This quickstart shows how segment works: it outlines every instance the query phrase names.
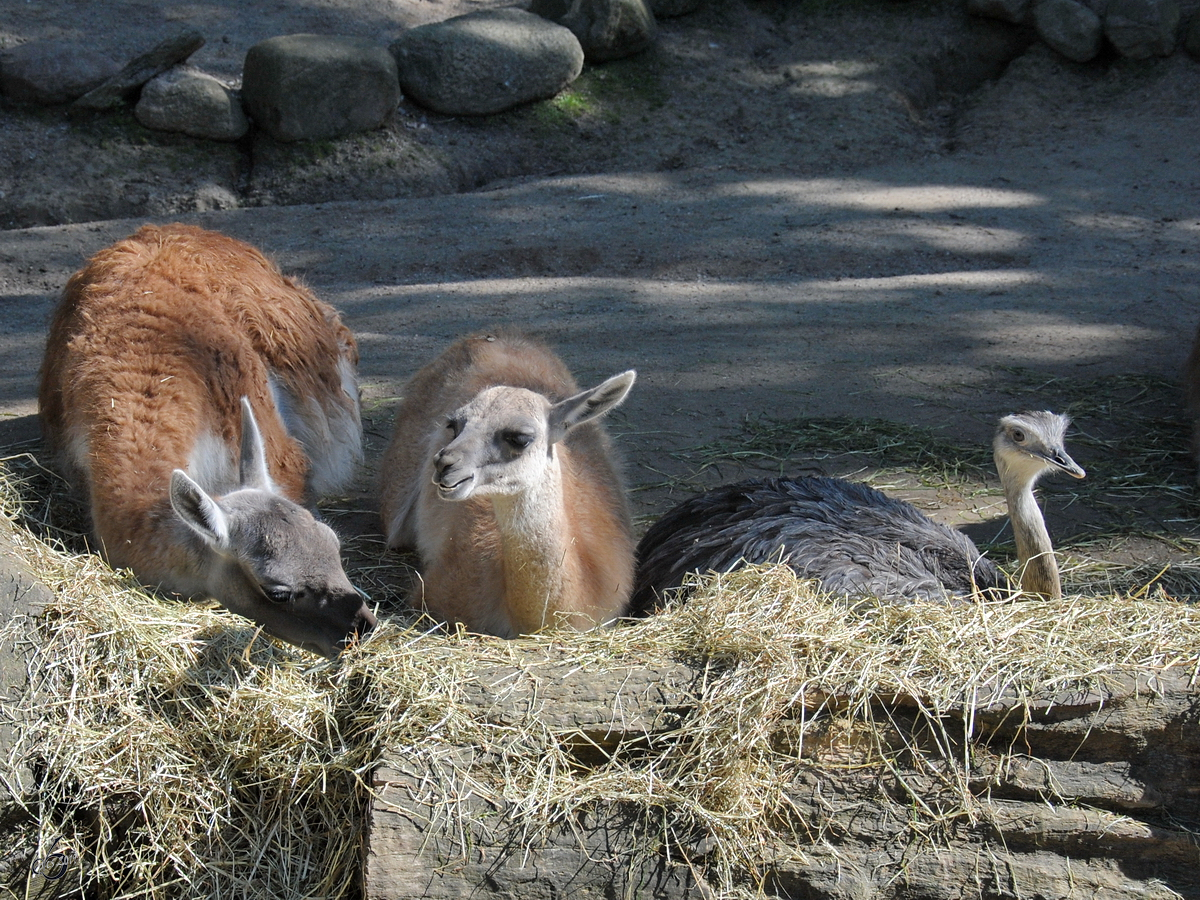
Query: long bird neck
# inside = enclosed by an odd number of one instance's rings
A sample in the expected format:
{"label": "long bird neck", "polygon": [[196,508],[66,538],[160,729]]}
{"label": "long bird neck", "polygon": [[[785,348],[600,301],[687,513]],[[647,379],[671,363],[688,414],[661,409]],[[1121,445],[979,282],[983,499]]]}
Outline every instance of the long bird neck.
{"label": "long bird neck", "polygon": [[543,479],[520,493],[492,497],[500,539],[504,573],[506,605],[517,633],[532,633],[552,624],[571,581],[570,549],[572,541],[563,507],[562,471],[556,454]]}
{"label": "long bird neck", "polygon": [[1050,537],[1046,528],[1044,518],[1033,491],[1033,485],[1031,481],[1018,484],[1005,483],[1005,493],[1021,569],[1020,586],[1023,591],[1042,595],[1057,600],[1062,595],[1060,577]]}

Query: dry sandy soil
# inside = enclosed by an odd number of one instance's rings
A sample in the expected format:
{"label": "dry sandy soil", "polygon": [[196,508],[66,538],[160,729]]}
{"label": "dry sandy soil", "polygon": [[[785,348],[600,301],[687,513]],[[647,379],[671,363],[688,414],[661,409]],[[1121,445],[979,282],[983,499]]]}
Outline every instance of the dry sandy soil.
{"label": "dry sandy soil", "polygon": [[[631,366],[640,372],[631,400],[611,418],[641,522],[697,487],[764,469],[873,476],[986,542],[1000,536],[1003,517],[993,480],[974,467],[960,478],[917,472],[921,447],[980,457],[997,416],[1020,407],[1068,410],[1077,420],[1071,450],[1091,474],[1087,487],[1047,484],[1050,525],[1070,558],[1118,561],[1130,580],[1193,557],[1200,527],[1177,381],[1200,311],[1200,64],[1184,55],[1136,63],[1107,58],[1082,67],[971,21],[952,2],[710,0],[694,15],[664,22],[657,48],[637,58],[588,69],[570,94],[486,121],[437,118],[405,104],[383,130],[341,141],[287,148],[257,138],[232,147],[146,132],[131,118],[0,108],[0,446],[36,453],[35,384],[46,320],[58,291],[87,255],[150,220],[184,219],[254,242],[341,310],[360,341],[370,464],[388,437],[391,411],[406,377],[463,331],[522,326],[551,340],[585,384]],[[464,0],[335,0],[273,3],[22,0],[5,8],[0,43],[64,36],[89,40],[120,57],[141,51],[180,25],[201,29],[209,41],[192,62],[235,81],[247,47],[274,34],[304,31],[363,34],[389,41],[401,28],[481,6]],[[356,495],[329,506],[379,597],[394,598],[392,569],[381,565],[368,466]],[[808,440],[826,416],[871,423],[858,435]],[[763,429],[759,416],[792,424]]]}

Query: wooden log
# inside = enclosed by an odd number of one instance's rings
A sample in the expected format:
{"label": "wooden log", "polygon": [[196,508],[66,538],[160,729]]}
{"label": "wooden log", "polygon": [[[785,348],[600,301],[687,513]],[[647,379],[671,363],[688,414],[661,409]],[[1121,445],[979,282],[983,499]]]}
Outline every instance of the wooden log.
{"label": "wooden log", "polygon": [[368,898],[458,898],[470,895],[509,897],[566,897],[601,900],[615,896],[692,897],[695,883],[687,869],[667,865],[630,839],[638,827],[616,806],[580,816],[531,838],[511,809],[495,802],[473,782],[481,767],[468,748],[427,748],[416,762],[395,762],[381,767],[376,774],[366,881]]}
{"label": "wooden log", "polygon": [[[695,881],[686,866],[667,865],[629,839],[638,827],[618,804],[559,824],[531,840],[513,809],[496,801],[496,766],[483,748],[442,746],[391,754],[376,773],[366,880],[368,898],[416,897],[459,898],[482,887],[485,896],[566,896],[602,900],[617,894],[691,897]],[[596,759],[619,745],[647,740],[676,728],[684,711],[694,705],[703,674],[681,663],[652,669],[635,666],[595,674],[569,659],[552,657],[527,666],[498,666],[479,670],[473,682],[465,687],[466,702],[478,709],[481,717],[502,726],[535,720],[557,734],[579,760]]]}
{"label": "wooden log", "polygon": [[[15,701],[23,693],[27,679],[28,634],[33,620],[40,615],[53,596],[49,588],[42,584],[21,560],[12,523],[0,515],[0,620],[5,626],[0,632],[0,758],[8,758],[15,743],[16,729],[23,720],[24,712]],[[0,780],[0,811],[32,784],[32,777],[26,765],[22,762],[10,774],[9,778]]]}
{"label": "wooden log", "polygon": [[[952,757],[969,760],[967,804],[945,805],[946,784],[955,773],[910,751],[928,743],[929,721],[917,712],[916,698],[896,697],[881,705],[879,720],[892,723],[881,739],[895,750],[888,765],[846,765],[855,750],[843,737],[824,745],[809,722],[802,765],[786,789],[794,818],[790,838],[762,851],[746,884],[770,897],[869,898],[1053,897],[1152,898],[1200,897],[1200,851],[1193,833],[1200,831],[1200,691],[1184,674],[1168,672],[1153,676],[1132,673],[1094,691],[987,697],[973,710],[951,710],[959,725],[941,733],[964,735]],[[702,834],[665,841],[646,827],[619,798],[589,804],[584,811],[549,828],[528,828],[522,809],[500,789],[502,756],[489,747],[394,748],[376,773],[365,884],[369,900],[471,897],[673,898],[714,896],[706,877],[710,844]],[[465,692],[481,718],[502,724],[537,722],[564,741],[593,748],[572,757],[582,766],[601,762],[618,747],[664,739],[693,713],[707,675],[682,664],[592,672],[552,655],[524,665],[483,670]],[[947,810],[944,822],[914,826],[914,803]],[[836,697],[820,697],[804,715],[827,716],[839,707]],[[782,724],[778,740],[787,745],[788,723]]]}

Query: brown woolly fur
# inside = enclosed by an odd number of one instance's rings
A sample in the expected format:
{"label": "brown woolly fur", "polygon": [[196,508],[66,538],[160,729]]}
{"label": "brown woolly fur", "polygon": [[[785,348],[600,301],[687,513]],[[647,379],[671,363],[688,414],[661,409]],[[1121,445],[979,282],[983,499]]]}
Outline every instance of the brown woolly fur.
{"label": "brown woolly fur", "polygon": [[[147,225],[128,238],[98,253],[70,279],[51,323],[39,392],[39,413],[46,438],[58,454],[66,434],[79,426],[74,417],[85,415],[93,420],[90,437],[113,450],[92,452],[102,467],[110,460],[116,471],[103,471],[117,503],[148,490],[164,492],[171,468],[187,457],[197,421],[215,424],[227,445],[237,446],[240,432],[239,397],[248,396],[264,436],[272,477],[290,499],[305,501],[309,463],[303,448],[288,434],[270,395],[267,371],[274,371],[296,396],[341,398],[341,376],[333,361],[344,357],[357,366],[357,343],[333,310],[292,279],[285,278],[257,249],[224,235],[179,223],[162,227]],[[131,456],[145,460],[153,470],[122,471],[120,459]],[[157,408],[172,412],[154,419],[153,437],[137,426]],[[122,396],[145,398],[136,408],[117,402]],[[127,288],[134,272],[138,291]]]}
{"label": "brown woolly fur", "polygon": [[[632,371],[582,393],[562,361],[544,344],[516,333],[465,337],[416,374],[406,388],[391,442],[382,461],[382,522],[390,548],[418,548],[422,561],[423,604],[434,616],[466,624],[470,629],[505,636],[536,631],[560,618],[574,627],[586,628],[624,614],[632,581],[633,545],[630,513],[604,429],[593,418],[620,402],[634,378]],[[443,466],[471,436],[447,433],[447,417],[461,416],[468,432],[480,428],[488,462],[461,466],[469,494],[449,500],[447,485],[435,485]],[[606,390],[621,395],[567,430],[561,440],[546,423],[567,400]],[[519,450],[498,446],[517,428],[527,429],[532,444]],[[507,508],[519,506],[520,536],[506,524]],[[506,485],[493,488],[492,476]]]}
{"label": "brown woolly fur", "polygon": [[[281,612],[308,615],[262,596],[261,585],[290,587],[288,576],[300,574],[291,563],[307,557],[304,590],[335,589],[351,604],[353,592],[337,559],[336,538],[299,505],[348,481],[362,455],[355,341],[332,308],[280,273],[259,251],[230,237],[182,224],[147,227],[98,253],[69,281],[51,323],[39,388],[39,411],[43,433],[62,470],[87,500],[97,544],[113,566],[132,568],[142,581],[187,596],[211,596],[293,641],[275,622]],[[225,561],[228,576],[245,582],[250,557],[258,555],[268,564],[259,583],[233,588],[214,564],[214,553]],[[213,518],[205,501],[235,494],[240,498]],[[194,496],[195,516],[184,516],[179,501]],[[187,493],[189,477],[203,495]]]}

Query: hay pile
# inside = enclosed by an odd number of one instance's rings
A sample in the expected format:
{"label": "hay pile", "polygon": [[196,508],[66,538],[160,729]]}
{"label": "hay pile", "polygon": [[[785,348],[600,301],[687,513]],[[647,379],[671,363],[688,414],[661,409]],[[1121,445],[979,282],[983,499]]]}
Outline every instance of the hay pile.
{"label": "hay pile", "polygon": [[[503,780],[480,786],[521,815],[529,838],[595,803],[625,803],[661,835],[707,834],[711,848],[707,882],[731,896],[790,820],[787,788],[797,770],[813,762],[805,747],[807,729],[836,721],[870,731],[881,702],[904,696],[950,728],[969,729],[973,704],[1003,692],[1019,698],[1071,687],[1093,687],[1117,671],[1200,667],[1200,610],[1160,597],[1074,596],[1055,603],[1011,602],[958,605],[847,604],[819,594],[785,568],[747,570],[703,583],[689,603],[643,623],[586,634],[499,641],[386,622],[363,644],[328,662],[264,637],[235,615],[154,598],[91,557],[63,554],[18,528],[18,553],[59,598],[36,627],[24,726],[12,761],[33,760],[41,780],[29,806],[44,845],[58,839],[78,857],[84,883],[111,897],[354,897],[361,869],[371,771],[385,748],[483,744],[502,761]],[[567,742],[534,719],[499,725],[465,703],[464,689],[481,666],[535,660],[553,646],[590,671],[684,660],[711,669],[703,694],[678,727],[637,754],[615,753],[594,767],[572,760]],[[930,751],[965,779],[949,740]]]}

